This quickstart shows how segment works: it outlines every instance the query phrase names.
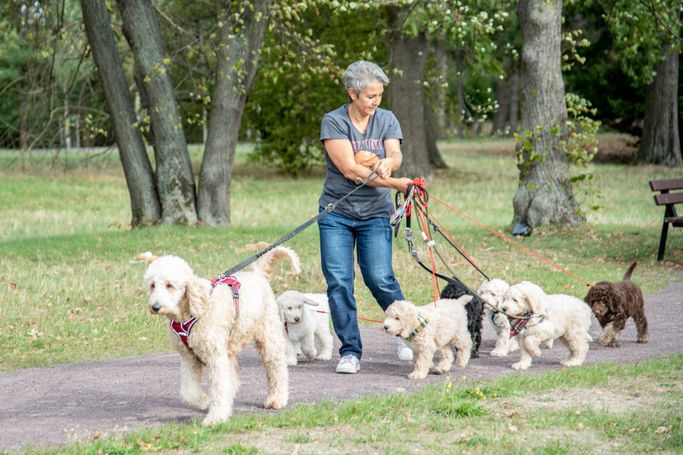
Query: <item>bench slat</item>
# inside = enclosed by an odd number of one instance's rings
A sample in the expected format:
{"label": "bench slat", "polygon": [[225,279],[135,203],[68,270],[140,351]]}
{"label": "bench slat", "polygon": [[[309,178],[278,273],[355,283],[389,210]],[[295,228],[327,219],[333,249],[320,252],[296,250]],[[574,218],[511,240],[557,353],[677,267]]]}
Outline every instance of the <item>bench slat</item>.
{"label": "bench slat", "polygon": [[673,225],[675,227],[683,227],[683,217],[666,217],[664,220],[665,223],[669,223]]}
{"label": "bench slat", "polygon": [[657,205],[661,205],[674,204],[683,203],[683,192],[678,192],[676,193],[666,193],[655,195],[654,199]]}
{"label": "bench slat", "polygon": [[653,180],[649,182],[650,187],[652,191],[664,191],[674,189],[683,189],[683,178],[677,178],[673,179],[669,179]]}

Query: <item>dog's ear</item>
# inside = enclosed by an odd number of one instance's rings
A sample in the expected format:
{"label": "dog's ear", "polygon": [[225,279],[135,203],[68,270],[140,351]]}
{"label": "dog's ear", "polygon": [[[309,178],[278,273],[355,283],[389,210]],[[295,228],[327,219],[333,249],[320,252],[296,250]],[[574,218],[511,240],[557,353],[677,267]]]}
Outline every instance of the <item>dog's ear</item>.
{"label": "dog's ear", "polygon": [[196,278],[192,278],[186,285],[186,298],[188,302],[189,311],[192,316],[198,317],[204,314],[208,308],[208,295],[205,288],[200,280]]}
{"label": "dog's ear", "polygon": [[535,314],[540,314],[544,313],[544,309],[541,301],[541,297],[531,290],[525,289],[522,294],[528,305],[531,311]]}
{"label": "dog's ear", "polygon": [[306,296],[303,296],[302,300],[304,304],[311,306],[319,306],[320,304],[320,303]]}
{"label": "dog's ear", "polygon": [[472,295],[466,294],[457,299],[457,301],[458,301],[464,305],[468,303],[473,300],[474,297]]}

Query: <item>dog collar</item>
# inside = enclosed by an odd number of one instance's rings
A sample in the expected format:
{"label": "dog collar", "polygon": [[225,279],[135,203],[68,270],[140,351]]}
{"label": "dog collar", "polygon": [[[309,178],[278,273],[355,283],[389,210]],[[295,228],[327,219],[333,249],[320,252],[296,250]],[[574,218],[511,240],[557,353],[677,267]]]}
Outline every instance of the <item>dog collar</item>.
{"label": "dog collar", "polygon": [[429,322],[425,317],[418,313],[416,318],[418,322],[418,323],[411,334],[409,336],[405,338],[407,341],[411,341],[423,328],[427,326]]}
{"label": "dog collar", "polygon": [[[512,318],[508,316],[510,323],[510,330],[509,339],[523,332],[527,329],[535,326],[543,322],[544,315],[534,315],[533,311],[528,311],[523,314],[521,318]],[[529,322],[533,318],[540,318],[540,321],[536,324],[532,326],[527,326]]]}

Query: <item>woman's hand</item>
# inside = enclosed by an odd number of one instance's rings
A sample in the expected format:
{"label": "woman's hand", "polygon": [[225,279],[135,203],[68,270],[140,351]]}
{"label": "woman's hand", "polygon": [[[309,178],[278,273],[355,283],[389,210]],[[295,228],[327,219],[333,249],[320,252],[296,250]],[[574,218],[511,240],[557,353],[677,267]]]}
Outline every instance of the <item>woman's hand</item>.
{"label": "woman's hand", "polygon": [[393,158],[386,158],[378,160],[373,169],[377,174],[381,178],[386,179],[390,177],[393,169]]}

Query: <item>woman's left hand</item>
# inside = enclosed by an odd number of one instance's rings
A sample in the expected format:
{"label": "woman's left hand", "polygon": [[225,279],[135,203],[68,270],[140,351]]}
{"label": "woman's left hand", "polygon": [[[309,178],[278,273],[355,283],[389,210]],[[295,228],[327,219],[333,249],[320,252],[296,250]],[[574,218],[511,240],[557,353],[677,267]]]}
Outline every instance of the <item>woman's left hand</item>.
{"label": "woman's left hand", "polygon": [[383,158],[378,161],[373,168],[379,177],[385,179],[390,177],[392,172],[392,158]]}

